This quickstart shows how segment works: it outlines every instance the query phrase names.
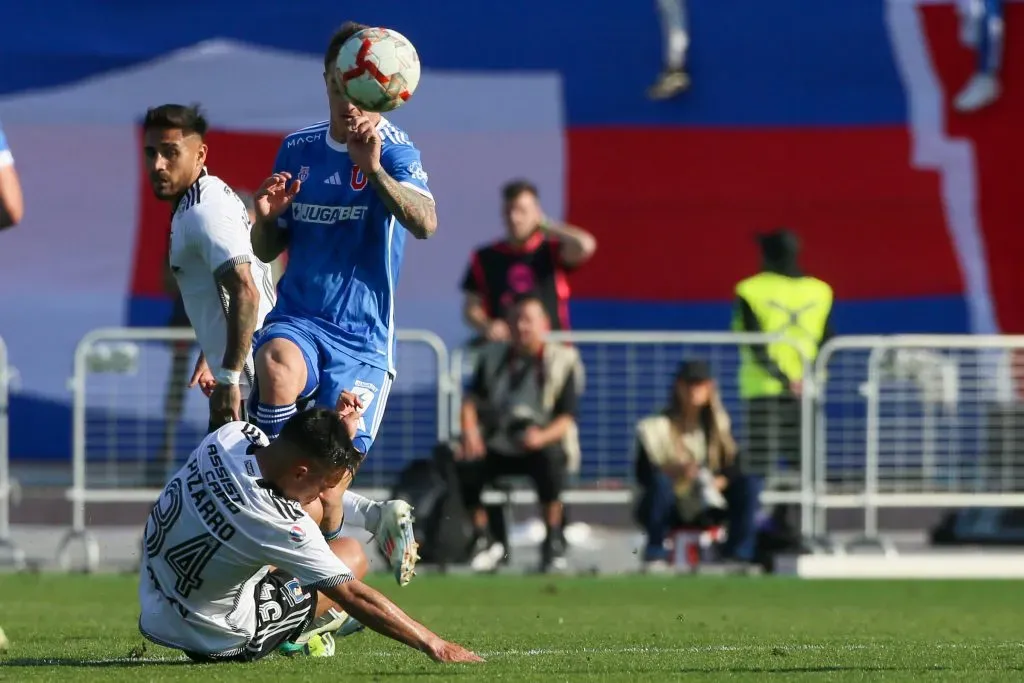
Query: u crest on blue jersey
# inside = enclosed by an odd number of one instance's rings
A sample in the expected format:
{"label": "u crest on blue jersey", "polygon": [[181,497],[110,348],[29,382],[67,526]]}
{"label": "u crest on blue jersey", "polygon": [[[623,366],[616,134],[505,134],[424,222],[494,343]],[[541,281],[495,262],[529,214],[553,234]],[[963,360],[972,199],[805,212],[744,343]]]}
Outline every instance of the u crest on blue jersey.
{"label": "u crest on blue jersey", "polygon": [[305,182],[308,180],[310,172],[310,166],[301,166],[297,175],[298,180],[301,182]]}
{"label": "u crest on blue jersey", "polygon": [[353,190],[360,191],[366,187],[368,183],[367,179],[358,166],[353,166],[352,169],[350,185]]}

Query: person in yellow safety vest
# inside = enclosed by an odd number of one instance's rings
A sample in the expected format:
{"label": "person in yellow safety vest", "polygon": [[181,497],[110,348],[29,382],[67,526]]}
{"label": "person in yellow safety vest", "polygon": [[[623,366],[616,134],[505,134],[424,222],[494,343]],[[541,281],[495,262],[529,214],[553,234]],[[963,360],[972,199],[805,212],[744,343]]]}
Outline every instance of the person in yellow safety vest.
{"label": "person in yellow safety vest", "polygon": [[830,319],[833,300],[832,288],[822,280],[803,274],[798,265],[799,241],[795,234],[784,228],[758,237],[763,261],[762,271],[737,283],[733,330],[780,335],[786,341],[741,347],[739,378],[739,392],[745,408],[748,439],[747,461],[754,470],[767,475],[779,464],[799,465],[800,448],[800,398],[803,387],[804,360],[812,365],[821,345],[833,335]]}

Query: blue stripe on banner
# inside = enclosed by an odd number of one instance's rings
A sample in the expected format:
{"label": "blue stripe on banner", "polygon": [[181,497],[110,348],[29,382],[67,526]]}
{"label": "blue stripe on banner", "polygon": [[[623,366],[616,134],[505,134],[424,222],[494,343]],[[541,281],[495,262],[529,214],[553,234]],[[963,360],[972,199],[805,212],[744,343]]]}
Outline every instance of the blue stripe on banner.
{"label": "blue stripe on banner", "polygon": [[[957,334],[970,332],[970,322],[965,299],[958,295],[857,301],[839,300],[835,303],[832,322],[836,334]],[[575,299],[570,306],[570,317],[574,330],[654,330],[721,331],[730,329],[733,307],[732,302],[672,302]]]}

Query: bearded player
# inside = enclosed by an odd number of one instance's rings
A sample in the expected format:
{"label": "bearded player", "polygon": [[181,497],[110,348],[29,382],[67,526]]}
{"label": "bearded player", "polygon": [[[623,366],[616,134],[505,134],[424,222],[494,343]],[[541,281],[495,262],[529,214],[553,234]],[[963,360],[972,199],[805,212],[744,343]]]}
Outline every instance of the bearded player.
{"label": "bearded player", "polygon": [[[376,113],[363,111],[345,98],[334,67],[343,42],[366,27],[349,21],[333,35],[323,58],[330,119],[290,134],[281,145],[272,174],[256,193],[252,243],[257,256],[268,263],[288,248],[289,265],[278,286],[278,302],[254,340],[257,391],[250,403],[255,422],[272,441],[292,415],[313,405],[333,408],[344,390],[358,396],[361,415],[353,444],[365,456],[379,428],[395,373],[395,297],[406,234],[425,240],[437,231],[436,211],[419,154],[405,133]],[[398,500],[380,506],[352,494],[345,499],[344,522],[366,527],[366,514],[384,515],[386,526],[398,532],[388,554],[400,584],[408,580],[416,560],[410,505]]]}

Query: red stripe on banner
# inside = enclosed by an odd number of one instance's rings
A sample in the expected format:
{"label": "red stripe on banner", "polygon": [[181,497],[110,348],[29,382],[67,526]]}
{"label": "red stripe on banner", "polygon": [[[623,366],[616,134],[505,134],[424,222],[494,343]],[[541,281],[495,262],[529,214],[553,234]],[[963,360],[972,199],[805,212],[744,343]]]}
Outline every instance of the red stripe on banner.
{"label": "red stripe on banner", "polygon": [[702,129],[589,129],[569,131],[568,219],[594,232],[600,244],[595,259],[572,276],[575,297],[662,300],[721,300],[731,298],[735,283],[760,267],[754,233],[784,225],[800,233],[804,245],[803,264],[807,271],[832,283],[839,297],[874,298],[959,294],[963,291],[959,269],[945,224],[938,175],[910,168],[910,133],[899,127],[865,129],[745,130]]}
{"label": "red stripe on banner", "polygon": [[951,102],[964,86],[976,67],[977,61],[974,51],[960,44],[958,33],[958,19],[953,5],[921,7],[931,56],[946,95],[947,134],[953,138],[969,140],[973,146],[978,194],[978,216],[986,248],[992,297],[1002,332],[1014,334],[1024,333],[1024,282],[1020,274],[1020,260],[1024,250],[1024,207],[1021,200],[1021,173],[1019,169],[1024,152],[1024,68],[1021,61],[1024,41],[1024,5],[1005,3],[1005,51],[1002,74],[1002,98],[989,108],[970,114],[960,114],[952,110]]}
{"label": "red stripe on banner", "polygon": [[[164,279],[170,224],[170,205],[155,198],[149,185],[142,149],[142,132],[140,127],[137,137],[139,144],[139,209],[131,291],[131,295],[160,297],[165,295]],[[270,173],[283,134],[242,133],[218,130],[208,132],[206,139],[209,149],[207,170],[238,190],[254,192]]]}

